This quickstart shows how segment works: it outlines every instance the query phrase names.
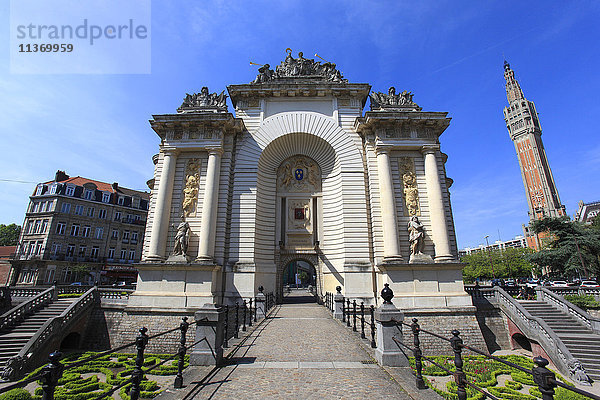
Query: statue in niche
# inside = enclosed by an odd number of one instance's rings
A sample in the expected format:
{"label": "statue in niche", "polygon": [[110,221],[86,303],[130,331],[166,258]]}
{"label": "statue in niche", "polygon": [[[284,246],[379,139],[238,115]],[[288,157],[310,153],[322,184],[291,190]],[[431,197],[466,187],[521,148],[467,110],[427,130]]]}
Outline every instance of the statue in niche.
{"label": "statue in niche", "polygon": [[413,163],[410,158],[403,158],[400,163],[400,171],[402,178],[403,190],[405,206],[405,213],[409,216],[416,216],[420,215],[419,198],[416,176]]}
{"label": "statue in niche", "polygon": [[424,243],[424,227],[419,221],[417,216],[412,216],[408,224],[409,238],[411,254],[411,257],[415,255],[423,255]]}
{"label": "statue in niche", "polygon": [[199,174],[199,159],[193,159],[188,161],[186,168],[185,181],[185,186],[183,192],[182,208],[184,217],[188,217],[194,213],[196,209],[197,199],[198,194],[200,177]]}
{"label": "statue in niche", "polygon": [[184,220],[178,225],[176,234],[174,247],[172,252],[172,256],[182,256],[186,257],[188,248],[189,238],[189,226],[188,222]]}

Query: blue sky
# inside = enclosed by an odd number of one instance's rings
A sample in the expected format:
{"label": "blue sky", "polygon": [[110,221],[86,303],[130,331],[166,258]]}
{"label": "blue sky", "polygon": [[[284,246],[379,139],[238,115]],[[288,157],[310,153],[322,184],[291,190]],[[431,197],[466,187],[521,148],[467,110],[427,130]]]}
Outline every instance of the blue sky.
{"label": "blue sky", "polygon": [[[441,138],[442,150],[449,155],[446,172],[454,181],[451,194],[459,247],[474,246],[484,241],[483,237],[509,239],[521,233],[521,224],[527,222],[527,206],[515,152],[503,121],[502,110],[506,103],[502,64],[504,57],[512,64],[526,97],[536,103],[543,130],[542,136],[561,198],[571,216],[576,212],[578,200],[599,201],[600,143],[596,122],[600,109],[600,55],[598,51],[600,3],[591,1],[564,2],[520,1],[258,1],[153,1],[152,6],[152,39],[151,74],[136,75],[92,74],[24,75],[9,73],[9,28],[6,22],[0,29],[0,131],[3,154],[0,163],[0,223],[22,223],[27,202],[35,183],[8,182],[4,180],[36,182],[52,179],[56,170],[143,190],[154,169],[150,157],[157,152],[159,140],[148,124],[152,114],[175,112],[187,92],[199,91],[203,85],[218,93],[228,85],[253,81],[257,71],[248,61],[277,65],[284,57],[287,46],[308,56],[316,53],[333,62],[351,82],[370,83],[375,91],[386,91],[389,86],[414,92],[414,100],[427,111],[448,111],[453,121]],[[5,22],[9,19],[9,2],[2,2],[0,10]]]}

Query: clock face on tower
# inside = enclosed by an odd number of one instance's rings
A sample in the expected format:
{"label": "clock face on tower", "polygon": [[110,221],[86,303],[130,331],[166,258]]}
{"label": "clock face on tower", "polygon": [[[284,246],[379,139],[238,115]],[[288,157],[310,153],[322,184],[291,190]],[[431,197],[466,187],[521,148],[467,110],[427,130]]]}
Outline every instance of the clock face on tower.
{"label": "clock face on tower", "polygon": [[535,207],[542,207],[544,204],[544,198],[543,194],[541,190],[535,190],[537,191],[533,191],[531,195],[532,202]]}

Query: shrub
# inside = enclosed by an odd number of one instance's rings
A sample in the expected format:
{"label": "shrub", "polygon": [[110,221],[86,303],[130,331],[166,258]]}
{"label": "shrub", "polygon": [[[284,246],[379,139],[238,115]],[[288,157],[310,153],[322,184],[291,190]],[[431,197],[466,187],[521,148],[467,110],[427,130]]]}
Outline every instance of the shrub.
{"label": "shrub", "polygon": [[84,294],[82,293],[63,293],[58,295],[58,298],[73,298],[80,297]]}
{"label": "shrub", "polygon": [[565,299],[578,307],[585,310],[590,309],[600,309],[600,303],[591,295],[565,295]]}
{"label": "shrub", "polygon": [[32,400],[33,398],[31,394],[26,390],[21,388],[17,388],[9,391],[5,393],[0,395],[0,400]]}

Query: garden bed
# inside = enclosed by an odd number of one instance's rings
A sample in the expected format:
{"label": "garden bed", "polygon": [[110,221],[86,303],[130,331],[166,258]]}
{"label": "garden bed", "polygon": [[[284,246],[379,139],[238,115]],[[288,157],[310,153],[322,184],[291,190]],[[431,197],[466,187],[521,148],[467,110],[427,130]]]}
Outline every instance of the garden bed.
{"label": "garden bed", "polygon": [[[127,353],[116,353],[102,357],[79,366],[65,371],[55,392],[54,400],[84,400],[93,399],[109,391],[113,388],[129,380],[134,369],[135,363],[135,354]],[[178,360],[174,359],[144,374],[141,384],[140,398],[151,399],[155,397],[166,388],[173,385],[174,377],[177,373]],[[38,400],[42,398],[42,381],[36,381],[26,386],[24,391],[20,388],[0,396],[0,400]],[[144,371],[171,357],[171,355],[159,354],[146,354],[144,358]],[[67,366],[81,360],[97,354],[92,352],[69,354],[61,360],[62,365]],[[128,391],[132,384],[129,383],[109,397],[115,400],[129,400]],[[41,367],[24,377],[26,379],[41,372]],[[189,356],[186,355],[184,368],[189,365]]]}
{"label": "garden bed", "polygon": [[[537,400],[542,398],[542,394],[534,383],[532,376],[502,363],[479,356],[465,356],[463,369],[469,381],[484,389],[499,399],[514,400]],[[427,385],[444,398],[450,400],[457,400],[457,386],[452,375],[423,359],[423,368],[422,375]],[[522,356],[511,355],[498,357],[505,360],[516,364],[530,370],[534,367],[533,361],[529,358]],[[584,400],[588,398],[563,388],[557,387],[555,398],[563,400]],[[452,357],[440,356],[432,357],[434,361],[451,371],[455,371]],[[485,399],[483,394],[467,386],[467,398],[471,400]],[[571,385],[562,376],[556,374],[556,379]],[[414,358],[410,358],[411,365],[414,370]]]}

